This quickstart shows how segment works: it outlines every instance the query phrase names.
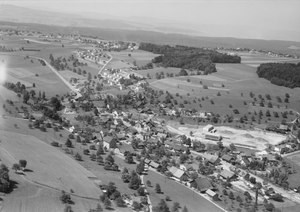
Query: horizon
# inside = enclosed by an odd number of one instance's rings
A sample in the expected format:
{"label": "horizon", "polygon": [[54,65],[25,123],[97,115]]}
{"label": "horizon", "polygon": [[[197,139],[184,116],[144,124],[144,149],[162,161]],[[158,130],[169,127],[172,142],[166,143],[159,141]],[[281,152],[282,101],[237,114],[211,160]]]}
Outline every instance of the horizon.
{"label": "horizon", "polygon": [[[122,0],[124,1],[116,0],[109,1],[105,0],[97,1],[93,0],[83,1],[79,0],[75,1],[69,7],[70,0],[63,0],[58,2],[46,0],[37,1],[33,0],[23,0],[5,1],[1,0],[0,4],[18,6],[38,10],[42,10],[54,12],[76,14],[85,18],[118,20],[135,23],[146,26],[150,24],[156,27],[165,30],[178,30],[182,34],[210,37],[228,37],[246,39],[281,40],[300,42],[300,15],[297,11],[300,6],[300,1],[292,0],[285,1],[281,0],[272,1],[270,0],[239,0],[225,0],[227,1],[216,0],[210,1],[206,0],[196,1],[192,0],[184,1],[174,1],[166,0],[162,1],[152,0]],[[61,7],[61,5],[69,5],[65,7]]]}

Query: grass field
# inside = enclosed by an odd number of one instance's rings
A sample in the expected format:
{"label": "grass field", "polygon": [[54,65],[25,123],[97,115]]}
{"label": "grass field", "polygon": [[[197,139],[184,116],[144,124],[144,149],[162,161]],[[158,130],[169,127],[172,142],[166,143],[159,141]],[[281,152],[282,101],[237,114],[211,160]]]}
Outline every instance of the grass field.
{"label": "grass field", "polygon": [[[190,190],[172,180],[166,179],[166,177],[149,171],[148,174],[144,176],[144,181],[150,180],[152,187],[147,187],[147,189],[150,194],[150,198],[154,207],[159,203],[160,199],[165,199],[166,195],[170,196],[171,200],[167,202],[170,209],[174,202],[179,202],[182,208],[185,206],[187,207],[189,212],[208,212],[206,211],[215,212],[221,212],[221,210],[212,204],[202,197],[194,193]],[[157,194],[155,191],[155,187],[156,183],[159,183],[163,194]]]}
{"label": "grass field", "polygon": [[[254,101],[249,95],[251,90],[257,98],[260,93],[264,98],[266,94],[271,94],[271,102],[275,108],[270,108],[263,107],[259,108],[255,107],[256,113],[260,110],[264,111],[268,108],[271,112],[277,110],[277,106],[281,107],[279,111],[300,110],[300,101],[298,97],[300,94],[300,88],[291,89],[274,85],[268,81],[257,76],[256,69],[245,64],[217,64],[217,72],[209,75],[192,76],[168,78],[153,81],[150,85],[157,89],[167,91],[173,94],[177,93],[183,96],[183,99],[187,99],[200,98],[208,96],[209,100],[189,104],[189,108],[194,108],[198,110],[204,110],[221,114],[233,115],[232,109],[236,108],[243,114],[254,111],[254,107],[249,107],[249,103]],[[289,103],[278,103],[275,97],[280,96],[283,101],[287,92],[291,96]],[[206,85],[209,89],[204,89],[202,85]],[[213,100],[214,104],[210,104],[210,100]],[[202,108],[199,108],[199,104],[201,104]],[[243,105],[245,101],[247,105]],[[232,104],[232,108],[228,107]]]}
{"label": "grass field", "polygon": [[[45,91],[47,96],[52,96],[57,94],[61,95],[69,92],[69,88],[46,66],[42,66],[38,60],[34,59],[26,59],[22,56],[16,56],[0,55],[0,60],[4,60],[6,64],[6,70],[7,80],[11,82],[15,83],[19,81],[37,92],[40,91]],[[34,82],[36,86],[34,89],[32,86]]]}
{"label": "grass field", "polygon": [[[15,174],[11,170],[11,178],[18,182],[17,189],[5,198],[2,211],[62,211],[64,207],[59,201],[60,190],[70,191],[72,188],[75,194],[88,197],[97,198],[102,193],[93,180],[96,179],[95,175],[86,169],[70,157],[62,152],[39,139],[49,141],[54,140],[52,131],[50,138],[39,131],[29,131],[26,120],[7,118],[3,119],[1,116],[0,125],[0,138],[1,142],[0,151],[0,158],[9,168],[20,159],[26,159],[28,163],[27,168],[33,172],[25,172],[25,178]],[[96,206],[97,201],[93,200],[88,200],[77,197],[72,197],[75,203],[72,207],[76,211],[86,211],[91,208]],[[58,191],[46,187],[33,185],[36,182],[58,189]],[[43,210],[40,209],[47,202]],[[39,135],[38,138],[32,135]],[[17,123],[17,127],[13,126]]]}
{"label": "grass field", "polygon": [[[150,62],[155,57],[159,55],[155,54],[154,54],[150,52],[139,50],[129,51],[131,50],[123,50],[125,51],[115,52],[110,52],[114,59],[115,58],[119,60],[124,60],[122,61],[128,62],[132,64],[135,60],[138,66],[142,66],[145,65]],[[129,56],[130,55],[132,56]]]}

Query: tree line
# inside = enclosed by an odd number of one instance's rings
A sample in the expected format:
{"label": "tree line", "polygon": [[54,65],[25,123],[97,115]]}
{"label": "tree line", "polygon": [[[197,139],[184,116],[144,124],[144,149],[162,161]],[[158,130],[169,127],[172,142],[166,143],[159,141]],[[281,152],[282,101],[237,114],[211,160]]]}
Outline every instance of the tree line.
{"label": "tree line", "polygon": [[266,64],[261,64],[257,69],[257,73],[260,78],[264,78],[268,80],[273,84],[281,86],[283,86],[291,88],[300,87],[300,63],[296,64],[290,63],[264,63]]}
{"label": "tree line", "polygon": [[214,63],[240,63],[242,59],[238,56],[233,56],[217,52],[217,51],[200,48],[181,46],[178,45],[173,47],[168,45],[159,45],[148,43],[140,43],[139,49],[155,53],[156,54],[162,54],[154,58],[152,62],[160,65],[166,67],[175,67],[179,68],[204,71],[205,74],[216,72],[216,68]]}

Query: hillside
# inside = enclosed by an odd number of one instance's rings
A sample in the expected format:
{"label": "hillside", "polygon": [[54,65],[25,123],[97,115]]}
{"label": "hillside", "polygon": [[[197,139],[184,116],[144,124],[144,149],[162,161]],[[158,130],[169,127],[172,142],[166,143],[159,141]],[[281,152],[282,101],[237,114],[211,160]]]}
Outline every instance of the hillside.
{"label": "hillside", "polygon": [[71,26],[65,27],[52,25],[29,23],[19,23],[0,21],[0,28],[10,28],[31,29],[47,33],[48,32],[54,32],[65,34],[72,33],[76,31],[82,35],[98,36],[99,38],[111,40],[136,41],[137,42],[146,42],[158,44],[175,45],[181,45],[197,47],[204,47],[213,48],[217,47],[234,48],[242,47],[247,48],[251,48],[259,50],[261,49],[269,51],[273,51],[285,54],[295,54],[300,56],[300,48],[289,48],[292,46],[300,46],[300,42],[288,41],[265,40],[247,39],[212,37],[188,36],[188,35],[169,33],[163,33],[150,31],[138,30],[112,29],[105,28],[105,26],[101,26],[104,28],[79,27]]}

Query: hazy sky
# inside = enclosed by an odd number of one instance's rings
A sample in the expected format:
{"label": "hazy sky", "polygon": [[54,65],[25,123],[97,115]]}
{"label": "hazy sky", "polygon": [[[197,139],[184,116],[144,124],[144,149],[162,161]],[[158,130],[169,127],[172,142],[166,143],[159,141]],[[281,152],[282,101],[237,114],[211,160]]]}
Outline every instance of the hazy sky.
{"label": "hazy sky", "polygon": [[[139,16],[148,17],[158,19],[166,19],[176,21],[180,24],[183,22],[187,22],[200,28],[204,25],[208,25],[214,26],[215,36],[229,34],[231,29],[233,36],[238,36],[240,32],[242,38],[248,33],[258,38],[273,39],[277,37],[288,40],[294,40],[298,37],[300,42],[300,0],[181,0],[90,0],[0,0],[0,2],[10,4],[35,8],[76,13],[81,12],[82,14],[97,13],[104,13],[109,15],[122,17]],[[204,31],[208,28],[203,28]]]}

